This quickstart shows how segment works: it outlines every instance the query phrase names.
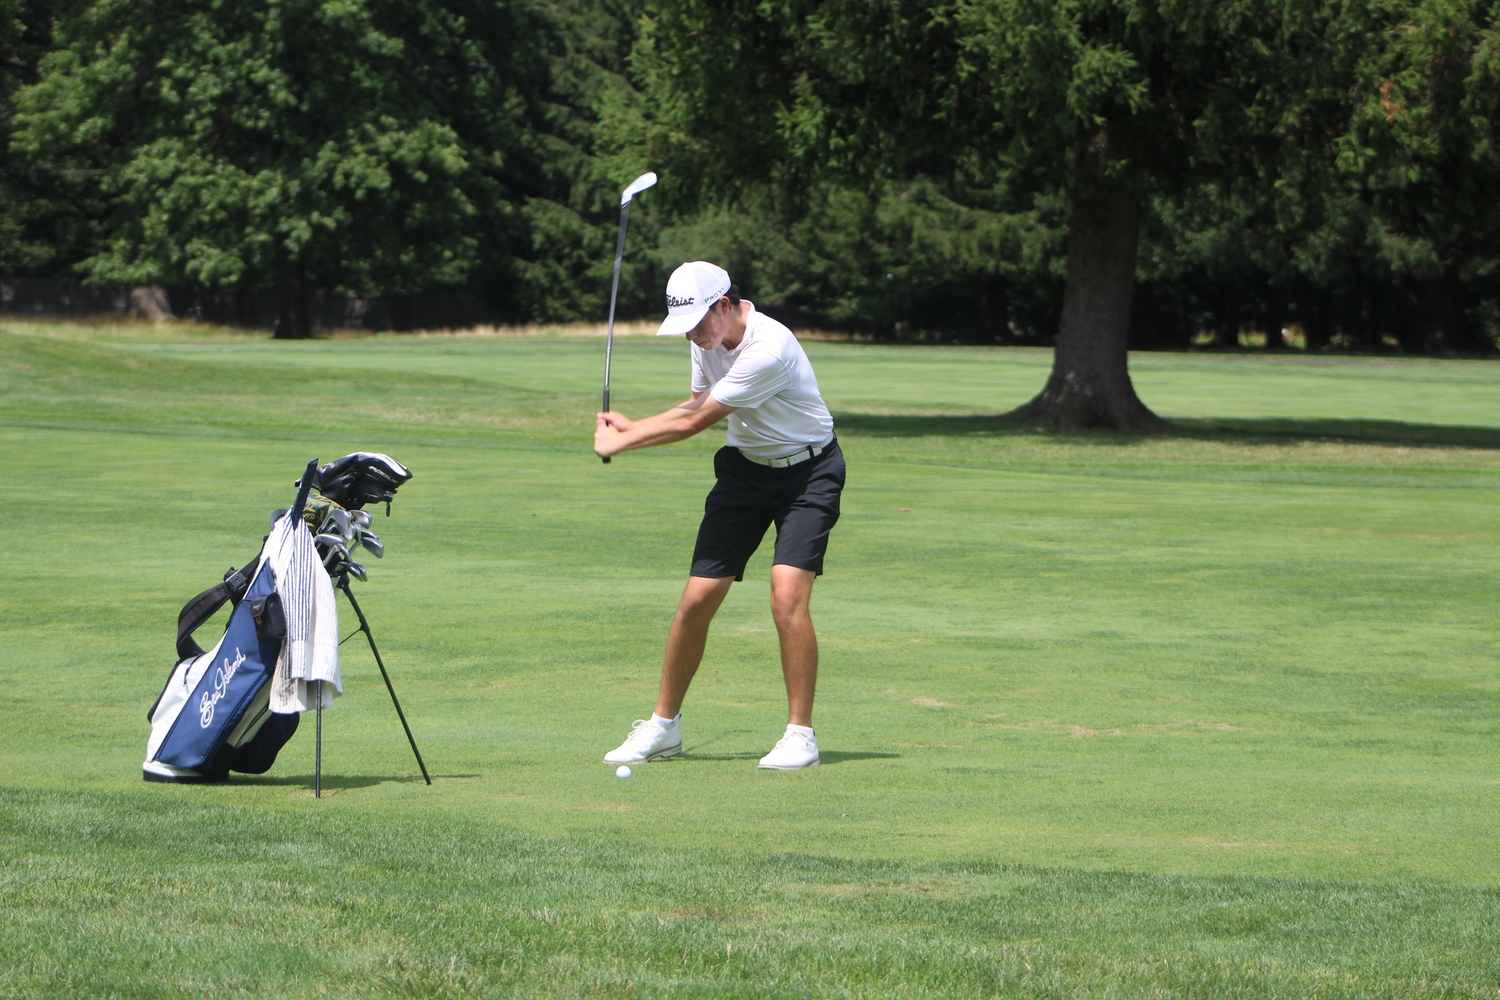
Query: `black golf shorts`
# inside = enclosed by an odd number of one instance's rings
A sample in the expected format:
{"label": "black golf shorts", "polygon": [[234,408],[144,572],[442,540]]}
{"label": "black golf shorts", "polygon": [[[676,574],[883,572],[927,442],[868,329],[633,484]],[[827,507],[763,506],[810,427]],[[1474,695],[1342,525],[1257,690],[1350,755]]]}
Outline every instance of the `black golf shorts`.
{"label": "black golf shorts", "polygon": [[742,580],[745,566],[773,522],[777,529],[774,562],[822,574],[829,532],[840,517],[840,494],[845,482],[845,462],[836,440],[816,458],[785,468],[766,467],[748,460],[734,447],[722,447],[714,457],[717,483],[707,497],[690,572],[692,576]]}

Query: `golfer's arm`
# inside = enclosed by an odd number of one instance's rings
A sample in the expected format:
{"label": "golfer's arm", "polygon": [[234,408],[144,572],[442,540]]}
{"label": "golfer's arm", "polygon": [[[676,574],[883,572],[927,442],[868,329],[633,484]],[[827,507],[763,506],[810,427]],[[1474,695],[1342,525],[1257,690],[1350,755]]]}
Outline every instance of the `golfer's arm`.
{"label": "golfer's arm", "polygon": [[622,432],[618,440],[620,451],[637,449],[684,440],[717,423],[736,410],[714,399],[710,393],[704,392],[666,412],[634,422],[630,430]]}

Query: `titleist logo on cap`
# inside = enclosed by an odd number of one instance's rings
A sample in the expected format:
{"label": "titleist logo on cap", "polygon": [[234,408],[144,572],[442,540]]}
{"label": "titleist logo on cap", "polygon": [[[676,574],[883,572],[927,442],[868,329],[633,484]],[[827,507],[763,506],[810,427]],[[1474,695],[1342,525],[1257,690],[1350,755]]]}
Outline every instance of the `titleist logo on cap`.
{"label": "titleist logo on cap", "polygon": [[667,301],[668,308],[677,308],[690,307],[695,304],[695,298],[691,297],[686,298],[682,298],[668,294]]}

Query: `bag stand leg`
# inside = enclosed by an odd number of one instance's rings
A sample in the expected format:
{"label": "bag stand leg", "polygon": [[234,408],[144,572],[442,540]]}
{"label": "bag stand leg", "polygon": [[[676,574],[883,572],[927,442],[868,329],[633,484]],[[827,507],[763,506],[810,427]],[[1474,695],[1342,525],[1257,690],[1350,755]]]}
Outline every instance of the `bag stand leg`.
{"label": "bag stand leg", "polygon": [[414,754],[426,784],[431,785],[431,780],[401,707],[369,627],[368,622],[354,596],[346,577],[340,588],[348,599],[359,620],[360,625],[359,630],[365,634],[406,735]]}
{"label": "bag stand leg", "polygon": [[315,697],[316,701],[315,765],[315,798],[321,798],[321,750],[322,722],[322,687],[323,681],[315,681],[316,687]]}

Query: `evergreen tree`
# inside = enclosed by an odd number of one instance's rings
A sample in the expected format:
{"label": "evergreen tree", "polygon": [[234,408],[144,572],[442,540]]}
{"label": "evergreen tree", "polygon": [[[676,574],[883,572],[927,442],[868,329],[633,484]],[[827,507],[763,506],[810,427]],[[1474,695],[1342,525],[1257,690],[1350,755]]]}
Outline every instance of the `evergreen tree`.
{"label": "evergreen tree", "polygon": [[58,276],[66,274],[68,266],[88,252],[100,207],[85,176],[63,173],[32,162],[9,148],[14,126],[15,97],[20,89],[36,81],[40,61],[50,46],[53,21],[66,6],[49,0],[0,0],[0,274],[11,276]]}
{"label": "evergreen tree", "polygon": [[1356,70],[1355,106],[1348,128],[1337,144],[1337,169],[1365,211],[1363,240],[1377,277],[1403,294],[1410,346],[1432,350],[1473,350],[1481,346],[1476,289],[1487,288],[1490,302],[1500,300],[1500,87],[1500,4],[1492,0],[1417,0],[1385,37],[1386,44],[1364,48]]}
{"label": "evergreen tree", "polygon": [[1234,0],[1211,4],[1164,0],[773,0],[756,4],[660,0],[652,6],[636,64],[652,101],[648,139],[675,167],[688,192],[717,192],[767,181],[792,192],[811,190],[815,178],[869,183],[927,177],[947,193],[989,192],[992,209],[1019,213],[1058,193],[1068,201],[1066,274],[1053,371],[1041,394],[1011,415],[1058,426],[1154,430],[1164,424],[1138,400],[1129,378],[1126,351],[1143,211],[1152,198],[1171,200],[1208,186],[1275,185],[1282,165],[1302,154],[1325,163],[1332,139],[1349,129],[1337,97],[1353,86],[1360,59],[1403,20],[1400,5]]}
{"label": "evergreen tree", "polygon": [[104,170],[102,188],[112,205],[106,246],[83,263],[91,278],[136,283],[186,283],[223,288],[279,287],[281,304],[277,336],[309,336],[308,292],[311,284],[400,293],[460,283],[475,265],[479,242],[474,232],[475,203],[503,200],[507,156],[525,157],[529,114],[544,102],[536,93],[546,79],[544,30],[520,5],[434,0],[351,0],[333,5],[314,0],[101,0],[59,25],[57,47],[44,59],[41,80],[19,94],[19,149],[59,165]]}
{"label": "evergreen tree", "polygon": [[[641,0],[559,0],[547,9],[556,30],[545,52],[551,79],[550,99],[529,146],[530,180],[520,187],[527,193],[517,212],[525,233],[525,246],[515,252],[514,273],[521,296],[517,314],[536,320],[599,322],[607,313],[619,209],[618,198],[623,186],[650,166],[642,149],[611,133],[608,120],[633,117],[639,96],[628,78],[626,61],[636,36]],[[618,304],[619,316],[644,315],[659,312],[664,275],[650,251],[656,242],[660,214],[654,194],[632,209],[629,252],[623,263]]]}

